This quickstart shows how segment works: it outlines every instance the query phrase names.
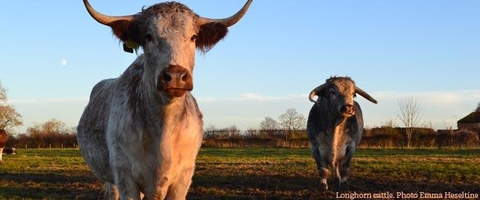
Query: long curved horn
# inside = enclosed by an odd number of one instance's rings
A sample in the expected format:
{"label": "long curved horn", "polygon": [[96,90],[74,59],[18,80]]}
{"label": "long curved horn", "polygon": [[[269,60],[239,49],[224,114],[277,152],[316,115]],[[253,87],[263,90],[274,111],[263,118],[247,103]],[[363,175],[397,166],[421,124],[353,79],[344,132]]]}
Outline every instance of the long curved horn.
{"label": "long curved horn", "polygon": [[356,87],[355,90],[355,92],[371,102],[377,104],[377,101],[367,93],[358,87]]}
{"label": "long curved horn", "polygon": [[319,86],[312,90],[309,95],[309,100],[314,103],[316,103],[318,102],[313,99],[321,90],[323,90],[326,86],[326,84],[323,84]]}
{"label": "long curved horn", "polygon": [[209,18],[199,17],[199,23],[200,25],[208,23],[215,22],[223,24],[227,27],[229,27],[235,24],[244,16],[253,0],[248,0],[245,4],[237,13],[230,17],[222,19],[211,19]]}
{"label": "long curved horn", "polygon": [[87,10],[91,16],[93,18],[98,22],[104,25],[110,26],[113,22],[121,20],[130,21],[133,19],[133,15],[119,16],[110,16],[102,14],[98,12],[92,7],[88,1],[89,0],[83,0],[85,6]]}

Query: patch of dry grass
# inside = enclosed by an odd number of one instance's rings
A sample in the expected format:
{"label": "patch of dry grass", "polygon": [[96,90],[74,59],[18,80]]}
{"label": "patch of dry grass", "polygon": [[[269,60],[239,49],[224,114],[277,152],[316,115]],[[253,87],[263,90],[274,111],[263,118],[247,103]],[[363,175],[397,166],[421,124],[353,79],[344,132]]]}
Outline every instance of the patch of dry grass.
{"label": "patch of dry grass", "polygon": [[[315,164],[309,149],[259,148],[242,149],[238,148],[202,148],[197,160],[197,166],[192,185],[188,195],[188,199],[281,199],[288,198],[314,199],[337,196],[332,178],[329,182],[332,190],[325,192],[318,191],[319,180]],[[358,150],[353,161],[349,180],[351,192],[368,193],[388,192],[393,193],[401,191],[406,192],[468,192],[480,194],[480,150]],[[102,183],[95,178],[86,165],[77,149],[61,149],[29,150],[19,149],[17,155],[4,156],[5,163],[0,166],[0,199],[97,199],[102,197]]]}

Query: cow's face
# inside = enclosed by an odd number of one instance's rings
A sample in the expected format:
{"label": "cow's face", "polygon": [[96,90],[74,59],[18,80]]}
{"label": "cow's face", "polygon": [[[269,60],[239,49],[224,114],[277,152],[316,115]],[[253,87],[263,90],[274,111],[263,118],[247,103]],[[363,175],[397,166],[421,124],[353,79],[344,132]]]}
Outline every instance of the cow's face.
{"label": "cow's face", "polygon": [[128,16],[114,17],[103,15],[94,10],[86,0],[84,0],[87,9],[92,17],[102,24],[110,26],[117,37],[124,42],[124,48],[127,52],[142,46],[145,57],[145,70],[146,76],[150,84],[160,91],[165,93],[172,97],[179,97],[184,95],[188,91],[193,90],[193,78],[192,74],[194,66],[195,50],[197,48],[203,51],[207,51],[226,35],[228,31],[228,27],[234,24],[240,20],[246,12],[252,0],[248,1],[241,10],[231,17],[223,19],[210,19],[201,17],[197,15],[185,5],[175,2],[160,3],[152,6],[135,15]]}
{"label": "cow's face", "polygon": [[[371,102],[376,104],[378,102],[366,92],[360,88],[356,86],[354,81],[348,77],[330,77],[325,83],[315,88],[310,92],[309,96],[309,100],[315,103],[319,103],[323,105],[323,109],[328,109],[328,111],[322,111],[327,112],[339,117],[349,117],[355,114],[355,104],[354,97],[358,94]],[[318,100],[314,100],[315,95],[319,97]]]}
{"label": "cow's face", "polygon": [[[153,75],[152,78],[157,89],[165,92],[171,97],[179,97],[184,95],[184,93],[193,89],[193,78],[192,74],[194,67],[194,63],[196,43],[200,28],[196,22],[197,18],[194,13],[187,8],[180,4],[168,3],[158,4],[144,11],[148,15],[144,21],[136,22],[140,28],[141,32],[136,40],[139,41],[144,51],[148,73]],[[153,12],[160,8],[160,12]],[[170,6],[177,6],[180,8],[174,8]]]}
{"label": "cow's face", "polygon": [[338,115],[344,117],[349,117],[355,114],[354,102],[354,98],[356,94],[355,91],[355,84],[353,81],[346,79],[334,79],[329,82],[329,87],[324,90],[325,97],[326,97],[332,107],[335,108]]}

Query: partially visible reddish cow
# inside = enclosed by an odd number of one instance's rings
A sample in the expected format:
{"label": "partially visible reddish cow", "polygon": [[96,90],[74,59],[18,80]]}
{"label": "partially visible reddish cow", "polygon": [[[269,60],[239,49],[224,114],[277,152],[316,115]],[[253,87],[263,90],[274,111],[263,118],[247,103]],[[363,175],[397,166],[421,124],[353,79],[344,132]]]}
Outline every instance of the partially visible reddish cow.
{"label": "partially visible reddish cow", "polygon": [[3,149],[6,145],[8,140],[8,136],[5,130],[1,129],[0,130],[0,164],[4,163],[3,162],[2,158],[3,150]]}

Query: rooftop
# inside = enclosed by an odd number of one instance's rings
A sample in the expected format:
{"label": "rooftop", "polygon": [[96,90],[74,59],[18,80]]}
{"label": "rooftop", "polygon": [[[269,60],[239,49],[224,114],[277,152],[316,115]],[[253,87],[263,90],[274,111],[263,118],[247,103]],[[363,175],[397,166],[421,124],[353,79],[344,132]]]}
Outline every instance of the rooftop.
{"label": "rooftop", "polygon": [[480,108],[477,108],[475,112],[473,112],[459,120],[458,119],[458,123],[480,123]]}

